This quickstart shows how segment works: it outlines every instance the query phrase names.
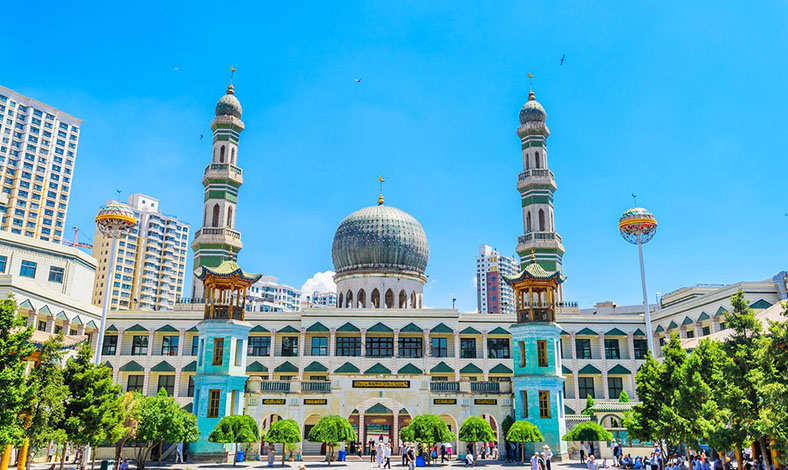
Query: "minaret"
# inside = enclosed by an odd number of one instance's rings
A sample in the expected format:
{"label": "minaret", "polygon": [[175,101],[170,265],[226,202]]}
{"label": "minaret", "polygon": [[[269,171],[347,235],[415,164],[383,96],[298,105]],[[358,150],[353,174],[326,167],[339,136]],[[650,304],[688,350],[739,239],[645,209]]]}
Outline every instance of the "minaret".
{"label": "minaret", "polygon": [[[194,270],[202,266],[214,268],[218,266],[224,261],[237,259],[237,255],[243,246],[240,232],[234,229],[238,191],[243,182],[242,171],[237,165],[239,137],[244,128],[244,124],[241,120],[242,110],[240,103],[234,95],[234,88],[232,83],[228,86],[227,93],[216,103],[215,116],[211,124],[213,135],[213,152],[211,162],[205,169],[202,183],[205,189],[202,227],[195,232],[195,238],[191,245],[194,253]],[[202,283],[193,278],[192,298],[203,298]]]}
{"label": "minaret", "polygon": [[523,268],[531,262],[531,253],[535,254],[536,262],[548,271],[562,272],[562,257],[564,250],[560,236],[556,233],[554,219],[553,195],[556,189],[556,185],[553,173],[549,170],[546,141],[549,136],[549,129],[545,123],[546,113],[541,104],[535,100],[534,92],[530,90],[528,100],[521,110],[519,116],[520,126],[517,131],[521,141],[524,171],[518,175],[517,188],[521,195],[524,235],[518,237],[517,251]]}

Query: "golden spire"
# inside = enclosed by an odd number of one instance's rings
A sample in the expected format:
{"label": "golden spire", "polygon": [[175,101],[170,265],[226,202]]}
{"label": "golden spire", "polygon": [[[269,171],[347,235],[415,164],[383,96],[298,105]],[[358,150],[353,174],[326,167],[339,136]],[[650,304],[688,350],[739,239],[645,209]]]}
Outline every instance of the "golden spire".
{"label": "golden spire", "polygon": [[531,254],[531,262],[533,263],[537,262],[535,260],[535,251],[536,250],[532,249]]}
{"label": "golden spire", "polygon": [[385,180],[382,176],[379,176],[380,188],[380,192],[378,200],[378,205],[383,205],[384,201],[383,195],[382,192],[383,182],[385,182]]}
{"label": "golden spire", "polygon": [[233,75],[236,70],[234,67],[234,66],[231,65],[231,67],[230,84],[228,85],[227,94],[232,95],[234,94],[234,91],[232,83],[233,77]]}

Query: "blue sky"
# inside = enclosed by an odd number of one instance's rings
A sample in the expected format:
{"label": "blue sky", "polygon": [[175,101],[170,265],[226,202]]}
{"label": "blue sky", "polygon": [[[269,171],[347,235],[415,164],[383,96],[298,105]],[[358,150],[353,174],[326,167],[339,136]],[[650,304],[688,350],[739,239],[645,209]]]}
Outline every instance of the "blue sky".
{"label": "blue sky", "polygon": [[386,176],[385,201],[414,215],[423,224],[432,248],[425,305],[448,308],[453,297],[462,311],[475,310],[474,265],[479,243],[487,243],[510,255],[523,229],[516,180],[521,164],[516,115],[528,96],[527,72],[534,74],[533,89],[548,113],[550,166],[557,178],[556,224],[565,244],[566,297],[585,306],[607,299],[623,304],[640,302],[637,251],[617,234],[617,217],[632,204],[631,192],[660,219],[659,232],[645,250],[650,297],[690,284],[763,280],[786,267],[786,111],[788,107],[787,4],[783,2],[670,2],[211,2],[114,4],[87,2],[47,2],[28,12],[24,1],[3,5],[5,16],[22,19],[4,33],[6,59],[0,67],[0,83],[84,119],[67,226],[78,225],[92,235],[95,210],[119,188],[126,195],[140,191],[161,199],[161,208],[198,226],[202,210],[201,174],[210,157],[210,123],[215,103],[225,91],[231,63],[238,69],[234,83],[245,114],[238,163],[245,169],[237,220],[245,245],[240,258],[243,266],[299,286],[314,273],[331,269],[331,242],[335,228],[346,215],[377,200],[377,175]]}

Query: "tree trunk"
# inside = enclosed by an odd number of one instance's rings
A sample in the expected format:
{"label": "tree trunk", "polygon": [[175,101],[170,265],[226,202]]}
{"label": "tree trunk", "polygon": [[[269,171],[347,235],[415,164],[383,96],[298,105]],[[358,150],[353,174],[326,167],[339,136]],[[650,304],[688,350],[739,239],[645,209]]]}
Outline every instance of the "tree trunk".
{"label": "tree trunk", "polygon": [[95,458],[96,450],[95,448],[91,454],[91,470],[94,470],[95,466]]}
{"label": "tree trunk", "polygon": [[743,460],[742,456],[741,445],[738,443],[736,443],[735,448],[735,454],[737,462],[737,469],[743,469]]}
{"label": "tree trunk", "polygon": [[286,443],[283,442],[282,445],[283,445],[282,454],[282,466],[285,466],[285,461],[286,447]]}
{"label": "tree trunk", "polygon": [[759,444],[761,452],[761,455],[765,469],[770,469],[770,458],[771,456],[769,452],[767,452],[767,442],[765,436],[761,436],[759,440]]}
{"label": "tree trunk", "polygon": [[127,439],[123,438],[116,443],[115,448],[115,457],[114,470],[118,470],[119,468],[122,452],[126,440]]}
{"label": "tree trunk", "polygon": [[237,461],[238,443],[235,443],[235,452],[233,458],[233,466],[236,466],[237,462]]}
{"label": "tree trunk", "polygon": [[328,464],[330,467],[333,453],[333,446],[327,445],[327,450],[328,454],[327,456],[328,460]]}
{"label": "tree trunk", "polygon": [[522,442],[520,443],[521,457],[521,463],[525,464],[524,455],[524,442]]}
{"label": "tree trunk", "polygon": [[63,445],[63,449],[61,455],[60,465],[59,469],[62,470],[63,470],[66,456],[66,453],[67,443],[64,443]]}

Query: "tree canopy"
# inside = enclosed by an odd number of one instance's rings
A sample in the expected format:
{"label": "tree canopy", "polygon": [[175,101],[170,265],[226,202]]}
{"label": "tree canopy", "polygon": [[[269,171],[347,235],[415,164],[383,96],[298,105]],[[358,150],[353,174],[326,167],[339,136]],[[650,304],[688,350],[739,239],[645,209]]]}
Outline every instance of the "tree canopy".
{"label": "tree canopy", "polygon": [[544,441],[544,437],[536,425],[527,421],[519,420],[513,423],[506,436],[506,440],[513,442],[540,442]]}
{"label": "tree canopy", "polygon": [[256,422],[252,417],[245,415],[230,415],[222,418],[208,437],[209,442],[223,443],[228,444],[235,444],[235,455],[233,461],[234,466],[237,462],[237,452],[239,443],[249,443],[259,441],[259,436],[258,427]]}
{"label": "tree canopy", "polygon": [[624,403],[630,402],[629,396],[625,390],[622,390],[619,396],[619,397],[618,401]]}
{"label": "tree canopy", "polygon": [[586,403],[584,408],[581,413],[581,414],[590,416],[594,416],[594,410],[595,402],[593,396],[589,394],[586,399]]}
{"label": "tree canopy", "polygon": [[12,296],[0,301],[0,447],[5,448],[6,445],[20,445],[25,437],[22,414],[23,409],[29,405],[30,397],[30,392],[25,374],[26,365],[24,361],[32,354],[34,348],[28,341],[32,334],[32,326],[25,328],[25,319],[17,313],[17,306]]}
{"label": "tree canopy", "polygon": [[[488,421],[480,417],[470,416],[463,423],[459,431],[459,440],[466,442],[475,444],[476,442],[490,442],[496,440],[495,434]],[[475,445],[473,446],[475,454]]]}
{"label": "tree canopy", "polygon": [[612,434],[599,424],[592,421],[587,421],[574,426],[567,434],[562,437],[562,440],[569,441],[590,441],[594,442],[607,441],[611,441],[613,438]]}
{"label": "tree canopy", "polygon": [[137,450],[138,469],[143,470],[152,449],[157,445],[165,441],[173,443],[184,442],[195,442],[200,435],[195,416],[191,413],[179,407],[174,398],[167,395],[165,390],[161,389],[156,396],[144,396],[135,393],[135,398],[138,402],[138,420],[136,436],[136,440],[140,445]]}
{"label": "tree canopy", "polygon": [[[274,443],[291,444],[300,442],[302,440],[301,435],[300,428],[296,421],[289,419],[282,419],[272,423],[269,429],[265,434],[264,440],[270,442]],[[285,462],[285,453],[283,450],[282,455],[282,466]]]}
{"label": "tree canopy", "polygon": [[329,466],[333,456],[334,449],[339,443],[355,441],[357,437],[352,425],[343,417],[338,415],[322,416],[317,424],[312,427],[307,438],[309,441],[325,443],[328,449],[328,457]]}

